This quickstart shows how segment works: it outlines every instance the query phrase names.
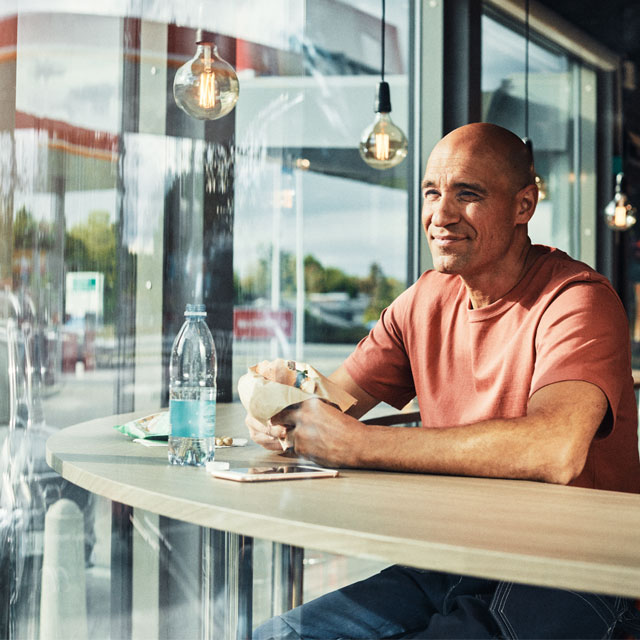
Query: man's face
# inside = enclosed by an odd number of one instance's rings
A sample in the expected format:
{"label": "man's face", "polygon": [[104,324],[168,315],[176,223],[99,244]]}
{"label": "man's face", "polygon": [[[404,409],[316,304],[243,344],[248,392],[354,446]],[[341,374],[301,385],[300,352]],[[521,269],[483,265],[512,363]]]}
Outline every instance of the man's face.
{"label": "man's face", "polygon": [[490,153],[467,150],[473,148],[445,140],[438,145],[430,156],[422,186],[423,203],[422,212],[422,222],[433,259],[435,269],[444,273],[458,274],[464,277],[476,277],[500,269],[500,261],[505,258],[511,245],[516,226],[517,188],[510,184],[500,158]]}

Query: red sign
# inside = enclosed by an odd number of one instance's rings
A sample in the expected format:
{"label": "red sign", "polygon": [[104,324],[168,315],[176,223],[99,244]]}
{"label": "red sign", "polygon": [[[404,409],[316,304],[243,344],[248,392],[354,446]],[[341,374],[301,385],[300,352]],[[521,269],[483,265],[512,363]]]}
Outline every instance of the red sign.
{"label": "red sign", "polygon": [[238,338],[261,339],[279,337],[291,338],[293,326],[293,313],[289,310],[275,310],[248,308],[234,308],[234,337]]}

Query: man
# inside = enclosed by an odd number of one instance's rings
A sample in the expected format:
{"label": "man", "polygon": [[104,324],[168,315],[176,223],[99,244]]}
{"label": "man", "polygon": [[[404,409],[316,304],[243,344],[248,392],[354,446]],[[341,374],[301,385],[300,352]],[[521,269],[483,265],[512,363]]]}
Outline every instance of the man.
{"label": "man", "polygon": [[[385,310],[376,326],[331,378],[358,399],[349,416],[315,399],[282,411],[265,426],[248,415],[247,423],[253,439],[267,448],[280,449],[279,439],[291,437],[297,453],[326,465],[534,480],[640,493],[636,415],[625,310],[605,278],[557,250],[531,244],[526,227],[535,210],[538,194],[529,150],[516,135],[492,124],[476,123],[456,129],[437,144],[430,156],[422,185],[423,199],[422,221],[435,265]],[[629,605],[620,599],[395,567],[374,577],[328,595],[267,623],[255,636],[260,638],[509,637],[606,637]],[[423,429],[363,425],[357,419],[382,400],[400,408],[417,395]]]}

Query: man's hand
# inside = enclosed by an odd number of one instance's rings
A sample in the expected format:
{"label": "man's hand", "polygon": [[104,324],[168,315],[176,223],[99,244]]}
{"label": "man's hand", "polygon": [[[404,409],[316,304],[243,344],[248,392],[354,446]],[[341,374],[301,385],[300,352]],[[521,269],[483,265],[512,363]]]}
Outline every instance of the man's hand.
{"label": "man's hand", "polygon": [[[313,421],[308,420],[315,411],[312,407],[317,407],[322,410],[331,407],[332,425],[337,431],[334,441],[338,443],[341,435],[337,428],[347,422],[353,426],[362,424],[354,420],[343,420],[346,416],[333,406],[318,399],[312,399],[287,408],[264,424],[251,415],[247,415],[245,423],[253,440],[268,450],[281,451],[293,446],[294,433],[292,428],[297,426],[299,418],[306,416],[305,425]],[[349,409],[348,414],[358,418],[375,406],[379,402],[355,384],[343,365],[328,377],[333,382],[356,398],[357,403]],[[267,378],[285,383],[283,376],[290,375],[292,371],[284,371],[288,367],[283,359],[258,363],[256,368],[257,372]],[[312,456],[313,445],[309,441],[308,433],[302,434],[303,429],[299,429],[300,439],[307,444],[296,443],[296,451],[302,455],[307,455],[298,450],[298,446],[302,446]],[[309,409],[301,414],[297,413],[300,408]],[[322,421],[326,417],[324,413],[320,413]],[[323,427],[329,429],[329,423]]]}
{"label": "man's hand", "polygon": [[340,411],[337,407],[318,398],[312,398],[287,408],[272,417],[270,421],[276,429],[294,426],[289,435],[296,453],[321,465],[345,467],[358,466],[358,455],[365,443],[364,437],[367,428],[364,424]]}
{"label": "man's hand", "polygon": [[286,427],[279,425],[273,425],[270,419],[266,425],[261,422],[256,418],[247,413],[245,423],[250,432],[250,436],[253,441],[267,449],[280,452],[288,448],[291,444],[288,438],[289,431]]}
{"label": "man's hand", "polygon": [[281,452],[292,446],[297,454],[321,464],[341,466],[356,466],[357,451],[356,439],[367,427],[357,420],[342,413],[336,406],[317,398],[313,398],[288,407],[271,418],[266,425],[248,414],[245,423],[249,430],[251,438],[258,444],[269,450]]}

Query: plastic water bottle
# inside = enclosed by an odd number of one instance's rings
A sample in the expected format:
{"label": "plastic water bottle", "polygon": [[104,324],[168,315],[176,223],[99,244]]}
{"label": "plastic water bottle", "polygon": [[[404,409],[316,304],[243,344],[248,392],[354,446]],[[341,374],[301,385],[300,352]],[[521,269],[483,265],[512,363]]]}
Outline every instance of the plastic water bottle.
{"label": "plastic water bottle", "polygon": [[170,402],[169,413],[171,426],[168,447],[168,459],[171,464],[201,466],[214,459],[215,444],[216,390],[216,377],[217,369],[215,345],[210,331],[205,321],[206,313],[204,305],[188,304],[184,314],[186,319],[173,344],[170,362]]}

